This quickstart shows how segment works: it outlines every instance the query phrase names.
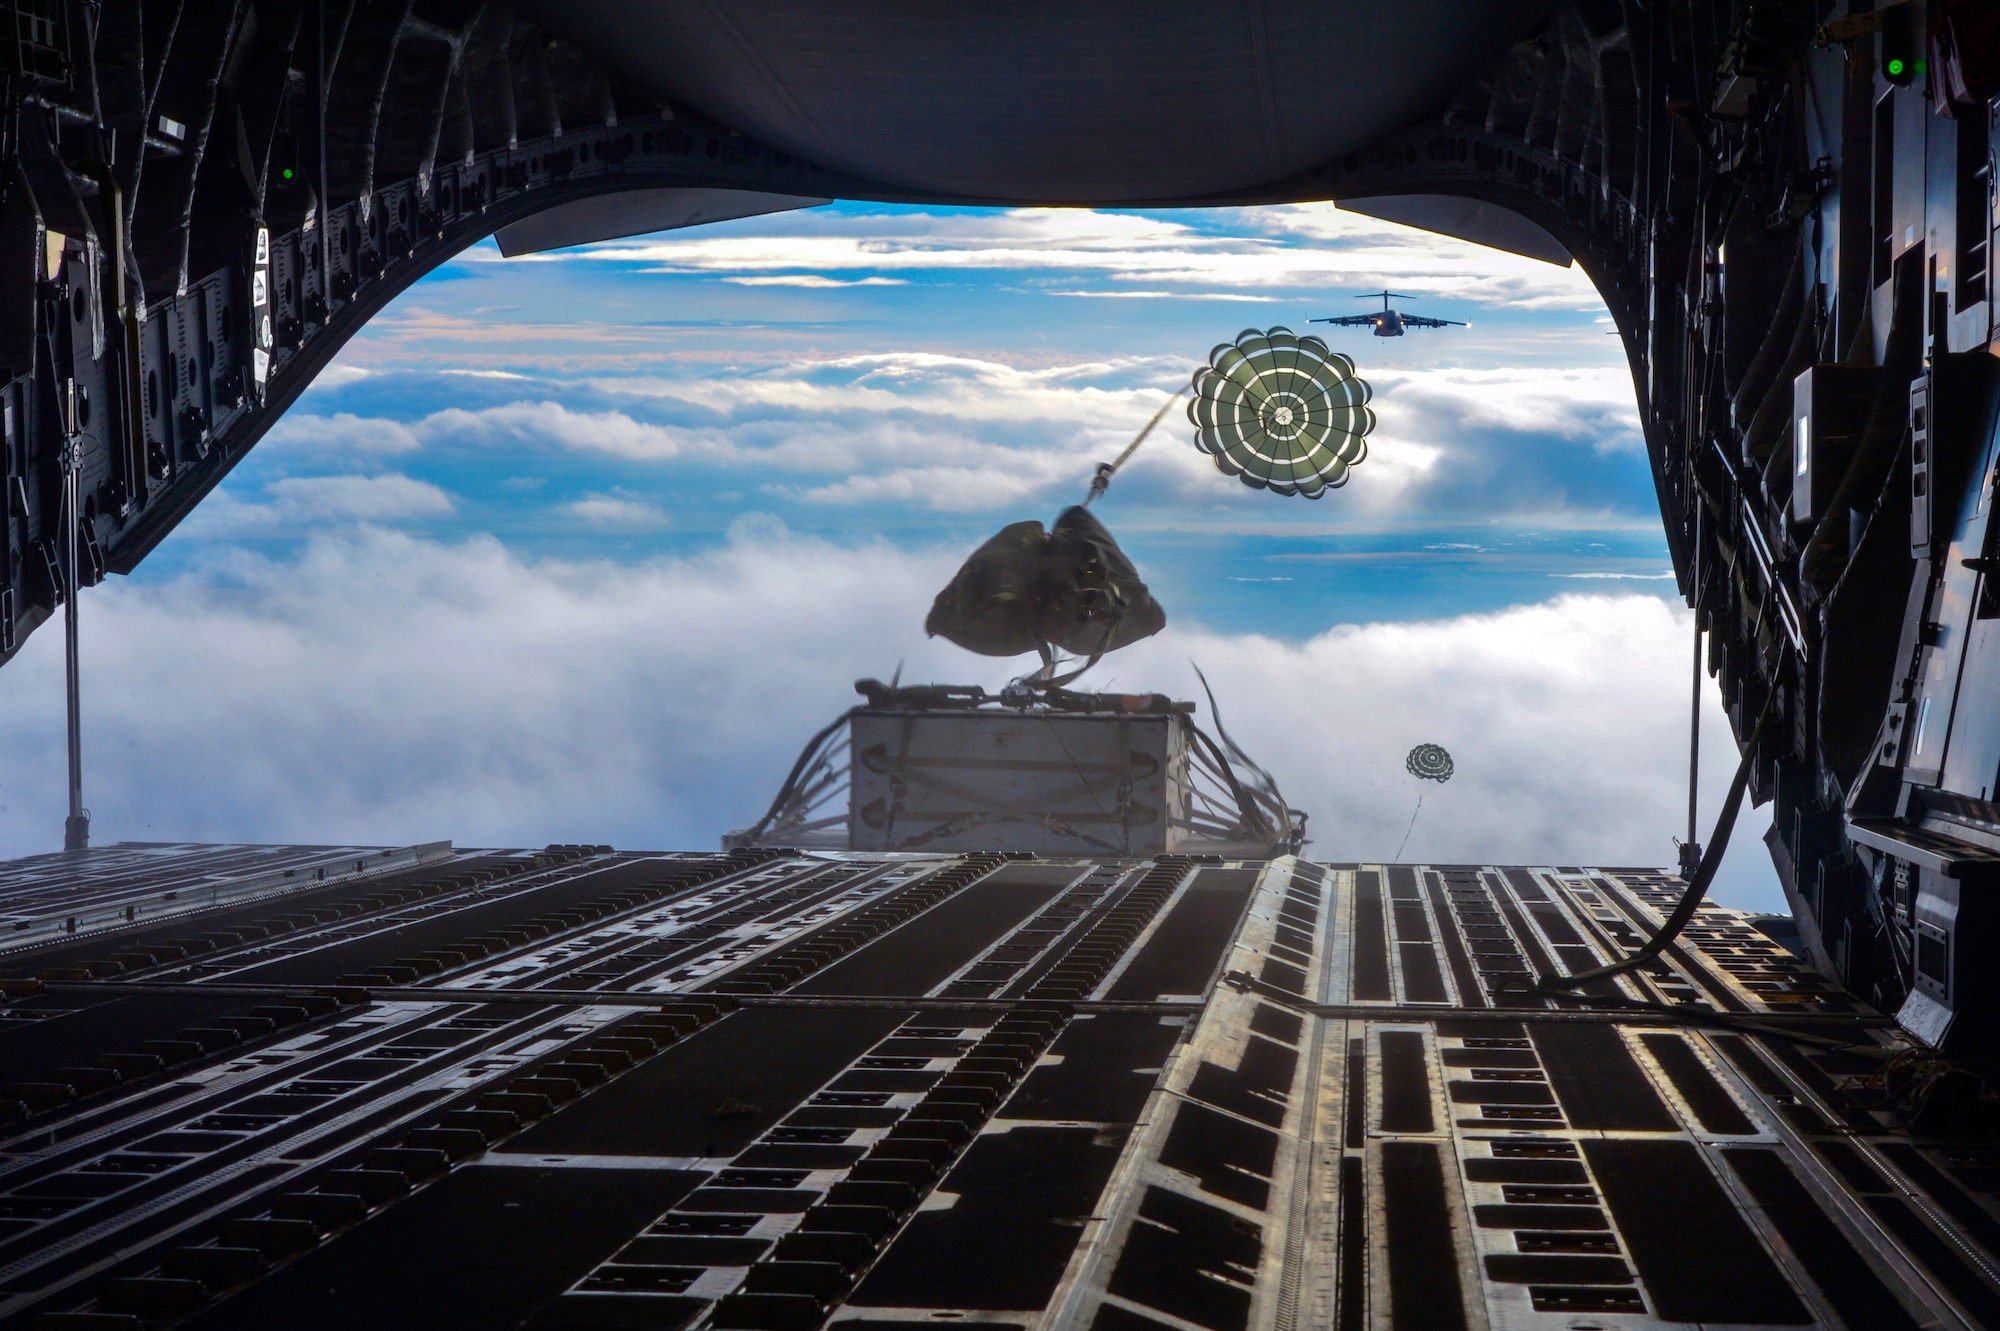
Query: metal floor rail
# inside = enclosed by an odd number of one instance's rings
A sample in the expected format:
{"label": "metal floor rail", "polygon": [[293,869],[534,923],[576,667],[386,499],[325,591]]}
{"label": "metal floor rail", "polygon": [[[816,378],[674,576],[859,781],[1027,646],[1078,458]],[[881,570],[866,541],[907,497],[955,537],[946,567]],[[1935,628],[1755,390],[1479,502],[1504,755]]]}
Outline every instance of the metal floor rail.
{"label": "metal floor rail", "polygon": [[[432,862],[215,905],[16,951],[0,969],[0,1328],[786,1328],[947,1321],[1124,1331],[1325,1327],[1583,1328],[1709,1324],[1875,1328],[2000,1325],[2000,1143],[1970,1114],[1912,1136],[1898,1078],[1926,1071],[1879,1015],[1828,983],[1741,912],[1705,905],[1681,942],[1653,967],[1574,1000],[1537,997],[1532,980],[1622,957],[1672,906],[1679,880],[1649,870],[923,855],[643,854],[577,846],[535,851],[452,851]],[[329,852],[179,847],[176,878],[249,876]],[[0,866],[0,884],[51,899],[64,863]]]}

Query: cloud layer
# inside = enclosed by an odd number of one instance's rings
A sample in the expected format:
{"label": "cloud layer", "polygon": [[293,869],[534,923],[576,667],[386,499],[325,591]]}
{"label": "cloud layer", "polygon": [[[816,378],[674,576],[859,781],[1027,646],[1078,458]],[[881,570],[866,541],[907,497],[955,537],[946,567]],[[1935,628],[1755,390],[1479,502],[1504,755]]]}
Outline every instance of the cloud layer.
{"label": "cloud layer", "polygon": [[[259,456],[287,469],[410,467],[424,454],[522,458],[525,464],[570,473],[586,486],[706,483],[756,494],[760,503],[993,514],[1025,502],[1069,502],[1080,495],[1096,462],[1116,455],[1181,381],[1153,362],[1066,362],[1036,368],[926,352],[883,352],[785,361],[749,373],[603,376],[580,386],[525,376],[464,378],[408,374],[358,383],[336,396],[406,404],[401,418],[342,411],[290,416],[275,430]],[[1351,485],[1325,506],[1278,502],[1229,482],[1189,444],[1190,426],[1175,408],[1121,476],[1121,490],[1138,489],[1146,503],[1232,512],[1261,521],[1351,519],[1632,521],[1651,502],[1631,385],[1621,369],[1516,368],[1383,371],[1374,379],[1379,426]],[[435,505],[382,517],[415,517],[447,510]],[[417,410],[442,399],[464,404]]]}
{"label": "cloud layer", "polygon": [[[449,544],[372,529],[314,539],[294,561],[235,552],[216,565],[146,589],[113,582],[91,595],[84,614],[86,779],[97,839],[526,843],[574,839],[641,848],[705,846],[758,816],[805,737],[852,702],[851,680],[867,674],[996,686],[1029,663],[978,659],[922,635],[921,616],[962,551],[833,545],[751,518],[714,552],[633,563],[523,559],[488,537]],[[1310,813],[1315,856],[1348,860],[1393,854],[1419,794],[1401,763],[1413,743],[1440,742],[1456,756],[1458,777],[1427,792],[1407,856],[1447,862],[1669,863],[1685,800],[1686,615],[1652,597],[1577,595],[1498,614],[1401,624],[1345,626],[1297,644],[1177,626],[1099,667],[1096,684],[1198,697],[1190,659],[1214,680],[1229,729]],[[47,850],[61,827],[62,755],[59,641],[43,633],[10,668],[0,703],[0,744],[11,757],[0,791],[0,854]],[[1723,897],[1775,906],[1768,869],[1747,825]],[[1729,751],[1719,717],[1709,717],[1709,753]],[[1728,774],[1710,770],[1706,807],[1711,811]]]}

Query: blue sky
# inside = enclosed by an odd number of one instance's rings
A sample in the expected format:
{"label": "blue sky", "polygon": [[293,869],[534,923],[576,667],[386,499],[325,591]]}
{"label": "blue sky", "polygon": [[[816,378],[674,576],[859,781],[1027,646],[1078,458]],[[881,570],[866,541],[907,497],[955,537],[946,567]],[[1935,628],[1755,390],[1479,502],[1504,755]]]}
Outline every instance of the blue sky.
{"label": "blue sky", "polygon": [[[1667,863],[1684,813],[1688,624],[1670,576],[1620,342],[1582,274],[1320,206],[1175,213],[924,209],[847,204],[508,260],[482,244],[417,284],[363,332],[231,477],[134,576],[97,590],[85,613],[98,838],[578,840],[700,845],[755,816],[806,734],[845,704],[857,673],[998,683],[1028,664],[975,658],[921,636],[928,600],[964,553],[1004,522],[1056,516],[1217,345],[1242,331],[1368,309],[1358,294],[1385,286],[1417,297],[1398,304],[1472,325],[1392,339],[1324,331],[1374,385],[1379,427],[1350,485],[1315,502],[1252,491],[1214,470],[1176,409],[1098,507],[1169,611],[1168,634],[1099,668],[1104,682],[1188,692],[1190,655],[1218,674],[1226,719],[1314,815],[1315,852],[1330,859],[1390,854],[1415,801],[1398,757],[1423,739],[1455,749],[1461,777],[1427,803],[1409,852],[1445,859]],[[51,814],[40,773],[61,760],[56,635],[43,633],[0,682],[0,735],[29,759],[0,781],[0,851],[41,849]],[[1723,893],[1777,907],[1756,819]]]}

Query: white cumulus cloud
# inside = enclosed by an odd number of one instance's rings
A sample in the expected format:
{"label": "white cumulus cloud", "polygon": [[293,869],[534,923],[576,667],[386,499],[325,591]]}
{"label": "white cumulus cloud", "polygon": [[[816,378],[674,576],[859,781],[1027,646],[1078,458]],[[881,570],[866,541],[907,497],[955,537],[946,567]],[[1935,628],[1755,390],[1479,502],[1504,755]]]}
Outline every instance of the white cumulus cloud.
{"label": "white cumulus cloud", "polygon": [[452,497],[438,485],[393,473],[380,475],[352,474],[282,477],[264,485],[264,502],[241,501],[231,490],[219,490],[208,497],[183,526],[186,533],[198,537],[224,537],[259,532],[295,533],[300,529],[347,523],[389,523],[447,515],[456,508]]}
{"label": "white cumulus cloud", "polygon": [[[1326,285],[1385,287],[1516,308],[1596,309],[1599,298],[1582,272],[1338,210],[1329,203],[1232,210],[1233,228],[1226,232],[1171,218],[1080,209],[1019,209],[953,214],[813,214],[765,222],[756,229],[724,227],[612,242],[527,258],[533,262],[618,262],[665,274],[851,273],[1020,271],[1095,275],[1103,280],[1231,290]],[[471,262],[500,262],[496,253],[479,251]]]}
{"label": "white cumulus cloud", "polygon": [[820,274],[801,273],[797,274],[774,274],[743,276],[728,276],[720,279],[729,283],[746,286],[794,287],[808,289],[834,289],[846,287],[885,286],[908,285],[907,280],[876,276],[845,280],[826,277]]}
{"label": "white cumulus cloud", "polygon": [[668,520],[665,514],[652,504],[618,495],[593,494],[561,506],[561,511],[571,517],[599,526],[663,526]]}
{"label": "white cumulus cloud", "polygon": [[[449,836],[466,845],[599,841],[635,848],[703,847],[761,813],[805,737],[851,703],[857,675],[981,683],[992,689],[1033,662],[978,659],[922,634],[922,615],[964,551],[841,546],[793,535],[771,519],[745,519],[714,552],[631,564],[523,559],[487,537],[452,545],[371,528],[311,540],[297,558],[277,562],[238,550],[218,566],[147,586],[113,580],[84,603],[86,789],[99,843],[125,839],[404,842]],[[1407,855],[1441,862],[1670,863],[1686,805],[1686,612],[1650,596],[1586,594],[1494,614],[1413,623],[1342,626],[1303,642],[1213,633],[1183,622],[1098,667],[1096,686],[1200,696],[1187,662],[1197,660],[1215,683],[1227,726],[1311,816],[1312,854],[1333,861],[1388,856],[1404,833],[1419,792],[1401,764],[1412,744],[1438,742],[1455,754],[1458,776],[1428,791]],[[41,632],[8,667],[0,704],[0,855],[51,849],[61,834],[63,753],[60,636]],[[1755,819],[1745,819],[1720,893],[1724,899],[1780,907]],[[1704,818],[1713,816],[1732,750],[1711,691],[1705,726]]]}

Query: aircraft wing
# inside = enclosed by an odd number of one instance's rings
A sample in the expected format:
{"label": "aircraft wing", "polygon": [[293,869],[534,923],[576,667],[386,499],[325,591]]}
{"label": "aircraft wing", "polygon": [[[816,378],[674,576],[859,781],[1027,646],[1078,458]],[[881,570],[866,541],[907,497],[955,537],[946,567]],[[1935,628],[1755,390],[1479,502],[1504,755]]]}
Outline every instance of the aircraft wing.
{"label": "aircraft wing", "polygon": [[1331,325],[1360,327],[1373,325],[1381,316],[1377,314],[1360,314],[1351,316],[1312,319],[1308,322],[1323,322]]}
{"label": "aircraft wing", "polygon": [[1400,314],[1400,320],[1405,327],[1433,327],[1456,326],[1470,326],[1463,322],[1406,314]]}

